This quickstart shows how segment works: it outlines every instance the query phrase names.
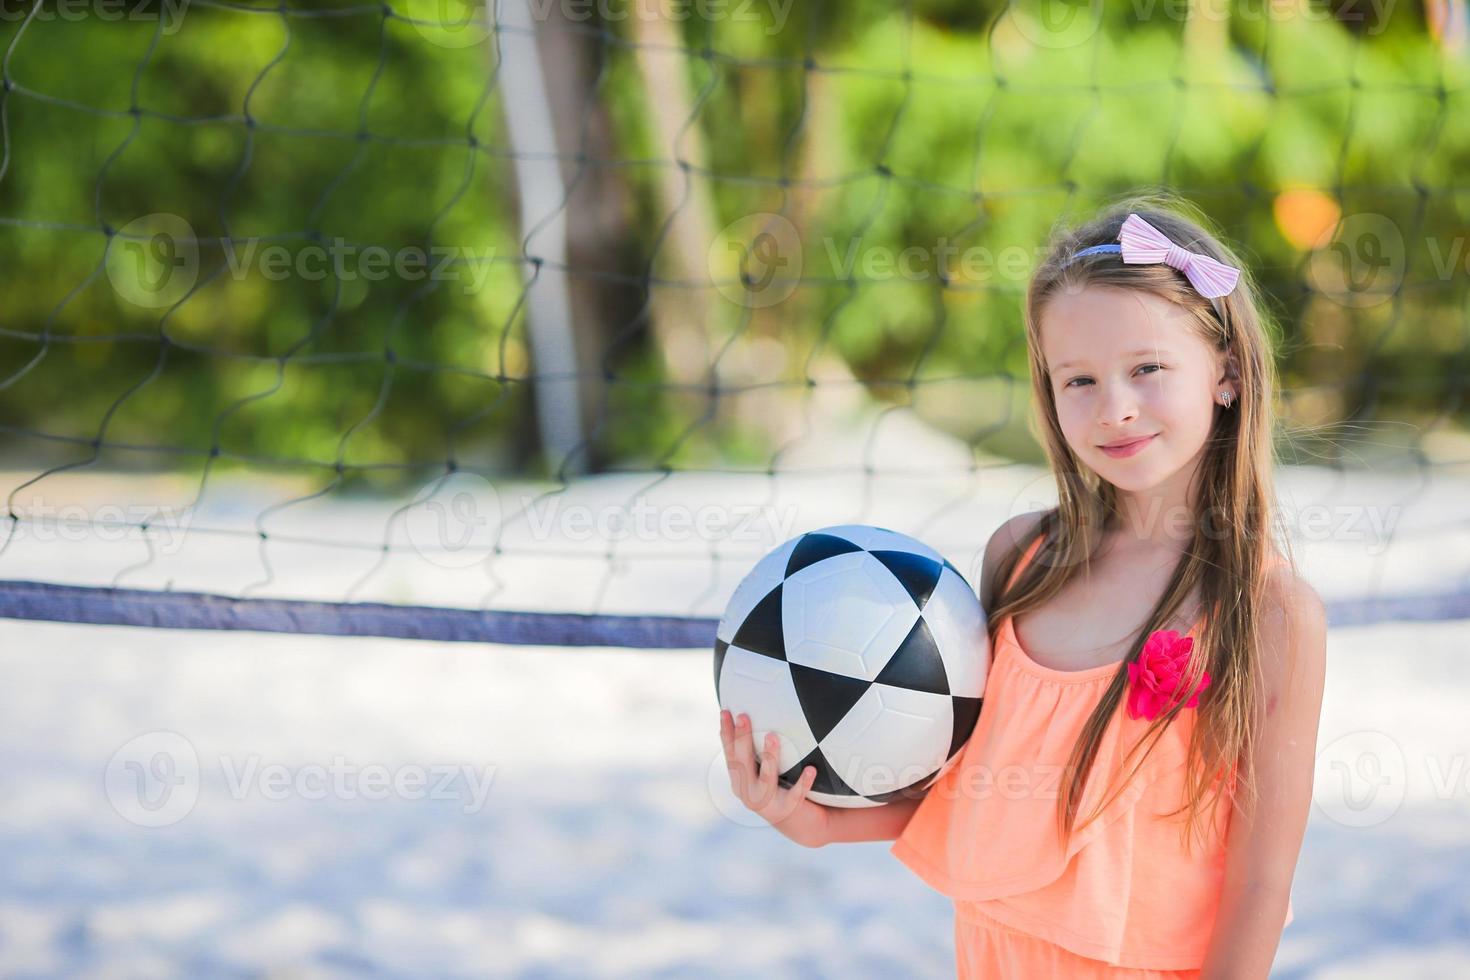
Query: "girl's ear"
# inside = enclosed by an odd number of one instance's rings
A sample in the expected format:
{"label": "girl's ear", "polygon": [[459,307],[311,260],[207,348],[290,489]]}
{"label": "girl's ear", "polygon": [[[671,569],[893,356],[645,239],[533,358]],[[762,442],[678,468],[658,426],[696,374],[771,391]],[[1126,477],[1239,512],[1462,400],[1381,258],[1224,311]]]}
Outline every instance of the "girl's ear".
{"label": "girl's ear", "polygon": [[1212,397],[1218,403],[1221,391],[1230,391],[1232,403],[1238,402],[1240,397],[1240,375],[1236,358],[1232,352],[1227,352],[1222,356],[1217,356],[1217,376]]}

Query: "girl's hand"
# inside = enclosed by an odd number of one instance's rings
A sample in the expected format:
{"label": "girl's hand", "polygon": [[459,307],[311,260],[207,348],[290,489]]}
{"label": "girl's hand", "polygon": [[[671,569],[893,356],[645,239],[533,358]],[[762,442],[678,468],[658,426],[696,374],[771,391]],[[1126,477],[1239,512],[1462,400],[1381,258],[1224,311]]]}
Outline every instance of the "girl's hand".
{"label": "girl's hand", "polygon": [[734,719],[728,710],[721,710],[720,731],[733,794],[749,809],[759,815],[789,839],[806,847],[819,847],[828,842],[828,810],[806,797],[816,777],[815,767],[806,766],[797,782],[789,788],[780,787],[778,780],[778,737],[773,733],[768,734],[757,763],[750,720],[746,714]]}

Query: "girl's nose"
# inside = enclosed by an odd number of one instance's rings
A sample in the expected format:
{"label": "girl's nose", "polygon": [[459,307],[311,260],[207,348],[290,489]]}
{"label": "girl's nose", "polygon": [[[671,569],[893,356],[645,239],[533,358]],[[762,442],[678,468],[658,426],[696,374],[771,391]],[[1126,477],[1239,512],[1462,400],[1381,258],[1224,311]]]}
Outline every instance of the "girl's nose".
{"label": "girl's nose", "polygon": [[1098,402],[1099,420],[1105,425],[1120,426],[1132,420],[1137,414],[1136,401],[1126,386],[1113,385],[1106,388]]}

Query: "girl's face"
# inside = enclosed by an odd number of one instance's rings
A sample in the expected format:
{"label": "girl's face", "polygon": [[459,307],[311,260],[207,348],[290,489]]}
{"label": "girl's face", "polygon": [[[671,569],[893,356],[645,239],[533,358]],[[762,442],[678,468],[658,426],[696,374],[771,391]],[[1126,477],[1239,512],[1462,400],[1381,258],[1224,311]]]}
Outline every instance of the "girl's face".
{"label": "girl's face", "polygon": [[[1214,351],[1197,333],[1193,318],[1177,306],[1151,293],[1090,285],[1079,292],[1055,294],[1042,310],[1040,328],[1042,351],[1063,434],[1076,457],[1119,490],[1135,492],[1156,488],[1180,472],[1192,473],[1211,428],[1219,391],[1228,390],[1238,399],[1238,386],[1225,378],[1225,354]],[[1149,436],[1127,452],[1105,451],[1106,444]]]}

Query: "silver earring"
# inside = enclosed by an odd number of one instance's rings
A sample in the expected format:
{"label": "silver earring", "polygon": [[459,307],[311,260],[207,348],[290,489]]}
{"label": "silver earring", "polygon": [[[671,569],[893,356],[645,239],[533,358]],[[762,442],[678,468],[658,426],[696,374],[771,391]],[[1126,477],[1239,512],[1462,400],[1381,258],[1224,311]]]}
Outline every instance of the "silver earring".
{"label": "silver earring", "polygon": [[1233,394],[1228,390],[1222,390],[1220,393],[1221,402],[1226,409],[1230,409],[1233,399]]}

